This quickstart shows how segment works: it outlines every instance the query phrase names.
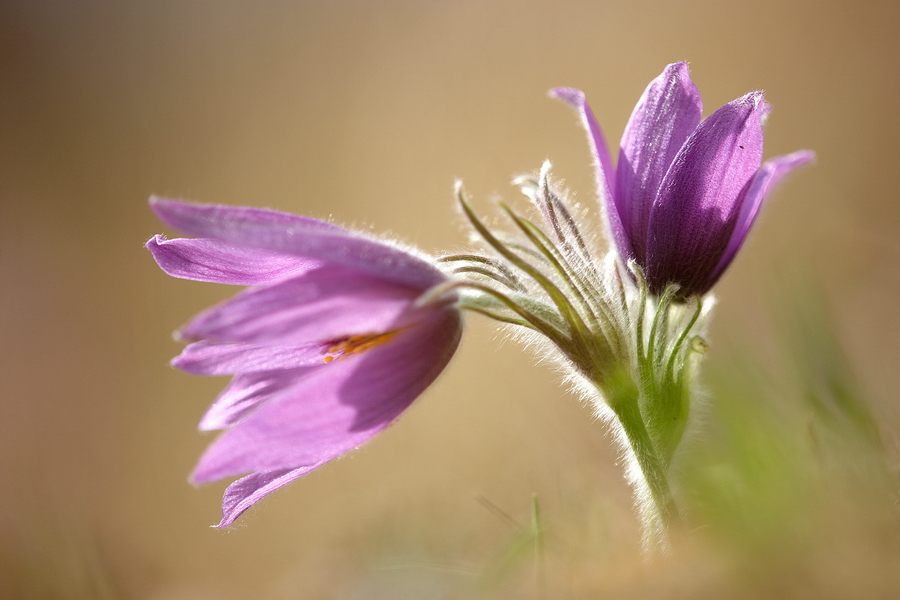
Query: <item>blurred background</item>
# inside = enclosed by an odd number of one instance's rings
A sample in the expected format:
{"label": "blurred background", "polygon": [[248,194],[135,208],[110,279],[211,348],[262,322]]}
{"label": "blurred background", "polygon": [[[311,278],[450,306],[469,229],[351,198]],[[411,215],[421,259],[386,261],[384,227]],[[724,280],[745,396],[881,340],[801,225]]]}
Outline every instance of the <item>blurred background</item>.
{"label": "blurred background", "polygon": [[[532,2],[200,1],[0,0],[0,598],[276,599],[589,598],[900,598],[900,487],[898,483],[900,222],[897,176],[900,159],[900,4],[893,2]],[[591,156],[571,110],[546,96],[547,88],[563,85],[583,88],[614,145],[640,93],[668,62],[688,60],[708,112],[749,90],[764,89],[774,108],[766,128],[766,157],[810,147],[818,163],[792,175],[770,201],[742,253],[721,283],[705,368],[707,429],[684,461],[683,493],[698,525],[675,539],[671,553],[646,562],[617,450],[602,424],[559,384],[558,377],[480,318],[470,318],[461,350],[442,377],[396,425],[364,447],[272,496],[227,531],[214,530],[225,482],[195,489],[185,479],[212,436],[196,432],[196,422],[227,380],[191,377],[167,366],[180,347],[169,334],[206,305],[228,298],[234,289],[166,278],[141,245],[154,234],[166,232],[146,207],[150,193],[198,201],[277,208],[382,233],[432,252],[460,250],[468,237],[452,198],[453,180],[462,177],[482,214],[498,196],[519,202],[511,177],[536,170],[546,158],[584,206],[594,203]]]}

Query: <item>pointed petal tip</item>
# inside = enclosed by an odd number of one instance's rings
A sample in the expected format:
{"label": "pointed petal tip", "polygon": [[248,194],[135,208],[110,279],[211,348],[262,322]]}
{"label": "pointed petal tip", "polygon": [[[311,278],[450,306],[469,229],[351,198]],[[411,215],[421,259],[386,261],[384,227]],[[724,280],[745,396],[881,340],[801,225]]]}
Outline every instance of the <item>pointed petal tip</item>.
{"label": "pointed petal tip", "polygon": [[[180,343],[188,344],[200,342],[203,338],[192,336],[187,330],[188,325],[185,326],[177,330],[173,331],[171,336],[173,341]],[[169,365],[174,368],[176,368],[185,372],[191,373],[182,368],[181,364],[176,364],[176,359],[180,358],[177,356],[170,360]]]}
{"label": "pointed petal tip", "polygon": [[[179,355],[172,358],[169,362],[169,366],[174,367],[172,368],[180,369],[179,365],[180,363],[179,359],[181,355]],[[175,331],[172,335],[173,341],[182,341],[180,335],[180,331]]]}
{"label": "pointed petal tip", "polygon": [[752,110],[759,111],[763,114],[767,114],[771,111],[771,106],[765,102],[764,93],[762,90],[757,90],[748,93],[734,100],[731,104],[738,106],[748,106]]}
{"label": "pointed petal tip", "polygon": [[690,75],[688,63],[684,61],[677,62],[671,63],[664,68],[663,73],[664,76],[673,74],[690,79]]}
{"label": "pointed petal tip", "polygon": [[794,166],[800,166],[806,164],[815,164],[817,157],[814,151],[803,149],[794,152],[786,156],[791,157]]}
{"label": "pointed petal tip", "polygon": [[648,85],[648,89],[652,89],[655,86],[660,86],[664,89],[670,88],[673,84],[682,89],[690,95],[695,97],[698,104],[701,102],[700,96],[691,78],[689,67],[687,62],[681,61],[668,64],[658,76]]}
{"label": "pointed petal tip", "polygon": [[148,200],[148,204],[152,211],[158,215],[163,211],[176,205],[185,204],[186,203],[156,195],[151,195]]}
{"label": "pointed petal tip", "polygon": [[210,525],[210,528],[220,530],[226,530],[231,529],[234,524],[240,516],[240,515],[247,510],[245,509],[238,514],[228,514],[227,516],[223,516],[222,520],[218,524]]}
{"label": "pointed petal tip", "polygon": [[160,234],[154,234],[143,246],[152,252],[167,241],[167,239],[164,235]]}
{"label": "pointed petal tip", "polygon": [[203,433],[215,431],[221,430],[220,423],[215,421],[207,415],[210,415],[207,411],[201,419],[197,426],[197,431]]}
{"label": "pointed petal tip", "polygon": [[806,164],[814,164],[816,160],[816,155],[814,151],[804,149],[796,151],[792,153],[772,158],[764,162],[760,170],[760,174],[774,174],[779,178],[791,171]]}
{"label": "pointed petal tip", "polygon": [[222,520],[214,528],[220,529],[229,528],[245,511],[273,492],[300,478],[325,464],[328,460],[302,466],[265,471],[254,472],[239,479],[229,485],[224,494],[222,504]]}
{"label": "pointed petal tip", "polygon": [[199,487],[206,484],[214,482],[222,478],[217,476],[216,476],[202,470],[202,458],[200,463],[198,464],[189,476],[188,479],[189,484],[194,487]]}
{"label": "pointed petal tip", "polygon": [[585,96],[584,92],[578,89],[569,87],[556,87],[548,91],[548,96],[562,100],[574,107],[579,108],[585,104]]}
{"label": "pointed petal tip", "polygon": [[197,204],[196,203],[167,197],[155,194],[151,194],[148,199],[148,203],[151,207],[158,206],[187,205]]}

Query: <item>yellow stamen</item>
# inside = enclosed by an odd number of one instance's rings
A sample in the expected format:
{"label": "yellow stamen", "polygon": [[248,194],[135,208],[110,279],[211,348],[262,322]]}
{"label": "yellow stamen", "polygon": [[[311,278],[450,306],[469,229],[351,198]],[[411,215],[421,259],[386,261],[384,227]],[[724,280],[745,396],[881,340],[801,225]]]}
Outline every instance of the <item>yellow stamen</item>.
{"label": "yellow stamen", "polygon": [[336,359],[342,360],[353,354],[359,354],[385,343],[389,341],[401,331],[399,330],[394,330],[383,333],[359,335],[349,336],[343,339],[336,341],[329,345],[323,358],[323,362],[327,364]]}

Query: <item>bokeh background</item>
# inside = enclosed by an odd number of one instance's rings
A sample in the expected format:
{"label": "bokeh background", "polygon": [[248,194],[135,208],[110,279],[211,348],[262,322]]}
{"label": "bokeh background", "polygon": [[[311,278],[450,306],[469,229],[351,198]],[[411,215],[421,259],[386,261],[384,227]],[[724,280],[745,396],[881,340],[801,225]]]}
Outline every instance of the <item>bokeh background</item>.
{"label": "bokeh background", "polygon": [[[900,4],[895,2],[675,1],[534,2],[202,1],[1,0],[0,22],[0,598],[280,599],[585,598],[900,598],[900,531],[897,440],[900,265],[900,110]],[[168,279],[141,245],[162,228],[146,207],[148,195],[278,208],[379,232],[434,252],[461,249],[468,238],[451,196],[453,179],[461,177],[483,213],[498,196],[517,201],[510,177],[537,169],[545,158],[586,207],[595,201],[587,147],[572,112],[545,94],[559,84],[584,88],[610,140],[617,140],[641,91],[666,63],[687,59],[708,111],[752,89],[765,89],[774,109],[767,126],[767,157],[811,147],[818,163],[793,175],[771,200],[744,250],[720,285],[704,380],[714,405],[683,480],[698,524],[665,556],[642,560],[639,531],[614,445],[601,424],[543,367],[481,318],[470,318],[461,351],[444,375],[399,422],[369,445],[276,494],[227,531],[213,530],[225,482],[194,490],[185,479],[211,436],[196,432],[196,422],[226,380],[190,377],[166,365],[181,347],[169,334],[201,308],[231,295],[225,287]]]}

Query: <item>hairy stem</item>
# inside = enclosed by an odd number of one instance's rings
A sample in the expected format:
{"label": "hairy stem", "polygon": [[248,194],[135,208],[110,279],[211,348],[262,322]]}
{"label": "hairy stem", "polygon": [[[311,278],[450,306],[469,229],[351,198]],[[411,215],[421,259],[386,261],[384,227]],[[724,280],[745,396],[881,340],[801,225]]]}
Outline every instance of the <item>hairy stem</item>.
{"label": "hairy stem", "polygon": [[642,510],[646,535],[662,544],[668,527],[679,520],[679,515],[668,480],[667,470],[654,445],[641,412],[639,401],[640,393],[633,381],[613,381],[602,390],[610,407],[621,425],[628,443],[633,453],[641,476],[649,494],[650,507],[642,506]]}

